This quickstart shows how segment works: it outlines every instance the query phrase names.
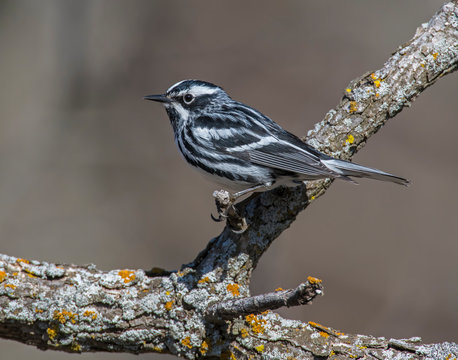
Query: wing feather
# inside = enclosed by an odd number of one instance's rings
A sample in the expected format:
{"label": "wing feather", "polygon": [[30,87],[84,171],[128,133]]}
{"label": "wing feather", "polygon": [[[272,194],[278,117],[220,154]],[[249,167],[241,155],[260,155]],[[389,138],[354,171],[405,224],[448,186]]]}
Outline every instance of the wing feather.
{"label": "wing feather", "polygon": [[327,175],[331,172],[321,163],[319,159],[312,158],[307,154],[302,151],[286,145],[277,145],[277,149],[281,151],[272,152],[262,148],[248,151],[249,158],[253,163],[278,169],[306,175],[315,176]]}
{"label": "wing feather", "polygon": [[332,171],[320,161],[328,157],[305,143],[296,136],[283,129],[269,118],[256,110],[242,104],[228,108],[224,113],[217,114],[222,119],[226,118],[224,123],[235,126],[234,137],[228,139],[225,144],[219,141],[217,147],[223,145],[224,150],[236,155],[249,159],[252,163],[281,170],[307,175],[314,177],[332,174]]}

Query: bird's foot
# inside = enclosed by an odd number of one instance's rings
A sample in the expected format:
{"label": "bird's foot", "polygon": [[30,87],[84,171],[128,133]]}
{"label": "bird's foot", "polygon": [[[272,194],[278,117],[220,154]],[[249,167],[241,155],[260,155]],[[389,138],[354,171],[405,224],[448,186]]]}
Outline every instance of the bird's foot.
{"label": "bird's foot", "polygon": [[222,190],[218,190],[220,191],[215,191],[213,192],[213,196],[215,199],[216,206],[218,214],[218,217],[213,216],[213,214],[211,214],[211,218],[216,222],[220,222],[228,218],[229,214],[229,209],[234,206],[233,205],[234,200],[229,192]]}
{"label": "bird's foot", "polygon": [[220,190],[218,191],[214,191],[213,196],[215,198],[216,208],[217,206],[218,217],[214,217],[211,213],[211,217],[214,221],[219,222],[226,220],[228,225],[233,232],[238,233],[243,233],[248,227],[245,218],[240,215],[234,205],[236,199],[228,192],[224,190]]}

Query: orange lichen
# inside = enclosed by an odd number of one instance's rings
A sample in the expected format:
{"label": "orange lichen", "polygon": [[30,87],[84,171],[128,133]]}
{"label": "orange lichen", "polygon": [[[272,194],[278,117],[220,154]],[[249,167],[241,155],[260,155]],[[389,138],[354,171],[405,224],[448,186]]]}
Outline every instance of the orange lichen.
{"label": "orange lichen", "polygon": [[207,341],[205,339],[201,344],[200,349],[199,349],[202,355],[205,355],[209,349],[209,345]]}
{"label": "orange lichen", "polygon": [[57,335],[57,330],[52,328],[47,328],[47,334],[49,338],[49,339],[54,340]]}
{"label": "orange lichen", "polygon": [[77,343],[72,343],[71,347],[70,348],[72,351],[77,352],[81,352],[81,345],[80,345]]}
{"label": "orange lichen", "polygon": [[323,331],[320,331],[320,335],[325,338],[328,338],[329,336],[329,334]]}
{"label": "orange lichen", "polygon": [[327,327],[315,322],[311,321],[309,321],[308,324],[313,327],[318,328],[328,329]]}
{"label": "orange lichen", "polygon": [[356,101],[350,101],[350,103],[349,112],[352,113],[356,112],[358,110],[357,103]]}
{"label": "orange lichen", "polygon": [[93,321],[97,319],[97,315],[96,312],[90,310],[86,310],[83,314],[83,316],[87,317],[91,317]]}
{"label": "orange lichen", "polygon": [[353,135],[352,134],[348,134],[346,140],[345,139],[345,144],[350,144],[354,143],[355,139]]}
{"label": "orange lichen", "polygon": [[54,320],[58,320],[61,324],[65,324],[67,320],[70,320],[74,325],[76,322],[76,318],[77,314],[75,313],[70,312],[72,311],[63,310],[60,312],[56,310],[53,316]]}
{"label": "orange lichen", "polygon": [[18,263],[22,263],[21,262],[26,264],[30,264],[30,261],[26,259],[20,258],[16,259],[17,264]]}
{"label": "orange lichen", "polygon": [[4,281],[7,276],[6,272],[2,271],[0,271],[0,283]]}
{"label": "orange lichen", "polygon": [[18,272],[15,272],[11,275],[16,276],[18,275]]}
{"label": "orange lichen", "polygon": [[[320,335],[327,338],[330,335],[336,336],[336,337],[344,335],[344,333],[340,332],[338,332],[325,326],[315,322],[309,321],[308,324],[313,327],[318,328],[316,329],[321,330],[320,333]],[[328,336],[322,334],[324,333],[328,335]]]}
{"label": "orange lichen", "polygon": [[344,90],[348,93],[351,93],[352,90],[349,88],[348,88]]}
{"label": "orange lichen", "polygon": [[230,351],[225,351],[221,353],[220,359],[223,360],[237,360],[234,354]]}
{"label": "orange lichen", "polygon": [[33,274],[28,272],[27,275],[31,278],[36,278],[37,276]]}
{"label": "orange lichen", "polygon": [[285,290],[284,289],[280,287],[276,289],[275,288],[275,292],[281,291]]}
{"label": "orange lichen", "polygon": [[267,323],[267,321],[263,319],[259,319],[256,315],[252,314],[250,314],[245,317],[246,322],[247,322],[251,327],[252,332],[256,334],[264,333],[265,331],[265,326]]}
{"label": "orange lichen", "polygon": [[315,201],[315,196],[312,196],[310,199],[313,201],[314,199]]}
{"label": "orange lichen", "polygon": [[166,303],[164,306],[167,311],[170,311],[171,310],[173,306],[173,302],[171,301],[167,302]]}
{"label": "orange lichen", "polygon": [[438,53],[436,52],[432,54],[432,55],[435,61],[437,59],[438,55]]}
{"label": "orange lichen", "polygon": [[44,310],[36,308],[35,307],[35,312],[38,313],[43,313],[44,311]]}
{"label": "orange lichen", "polygon": [[239,289],[239,285],[237,284],[228,284],[226,288],[233,296],[239,296],[240,294]]}
{"label": "orange lichen", "polygon": [[264,350],[264,345],[258,345],[260,346],[256,346],[255,348],[257,352],[262,353]]}
{"label": "orange lichen", "polygon": [[369,76],[374,80],[378,79],[376,78],[378,77],[374,74],[376,73],[373,73]]}
{"label": "orange lichen", "polygon": [[310,284],[317,284],[322,283],[322,280],[311,276],[308,276],[307,279]]}
{"label": "orange lichen", "polygon": [[123,280],[126,284],[134,280],[135,280],[135,272],[130,270],[120,270],[118,273],[118,274]]}
{"label": "orange lichen", "polygon": [[6,288],[10,288],[14,290],[16,287],[16,285],[12,284],[4,284],[5,289]]}
{"label": "orange lichen", "polygon": [[166,291],[166,295],[169,296],[170,295],[170,291]]}
{"label": "orange lichen", "polygon": [[240,333],[242,337],[243,338],[247,337],[249,335],[247,330],[244,328],[243,327],[240,331]]}
{"label": "orange lichen", "polygon": [[209,277],[207,277],[209,276],[205,277],[199,280],[198,283],[199,284],[205,283],[209,283],[210,281]]}
{"label": "orange lichen", "polygon": [[380,82],[381,84],[380,80],[376,80],[375,79],[374,84],[378,89],[380,86]]}
{"label": "orange lichen", "polygon": [[190,349],[192,348],[191,341],[190,337],[189,336],[181,340],[181,344],[189,348]]}
{"label": "orange lichen", "polygon": [[153,346],[153,351],[160,353],[164,352],[164,349],[158,346]]}
{"label": "orange lichen", "polygon": [[380,96],[379,93],[376,93],[375,96],[378,97]]}
{"label": "orange lichen", "polygon": [[425,68],[425,64],[423,63],[421,63],[420,66],[424,68]]}

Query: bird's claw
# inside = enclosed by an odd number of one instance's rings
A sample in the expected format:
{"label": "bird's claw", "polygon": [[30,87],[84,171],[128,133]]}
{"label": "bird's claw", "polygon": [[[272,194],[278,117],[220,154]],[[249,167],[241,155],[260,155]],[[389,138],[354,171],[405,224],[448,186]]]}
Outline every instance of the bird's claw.
{"label": "bird's claw", "polygon": [[224,221],[227,217],[227,215],[222,213],[218,213],[218,217],[215,217],[211,212],[210,216],[211,214],[211,219],[216,222],[220,222]]}

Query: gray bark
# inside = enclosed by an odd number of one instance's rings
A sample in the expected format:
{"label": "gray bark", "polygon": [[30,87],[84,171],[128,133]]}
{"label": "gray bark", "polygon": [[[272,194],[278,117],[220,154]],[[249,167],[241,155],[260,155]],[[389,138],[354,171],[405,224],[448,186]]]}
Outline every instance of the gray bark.
{"label": "gray bark", "polygon": [[[210,242],[194,261],[173,272],[133,270],[100,271],[94,266],[59,265],[0,255],[0,336],[46,349],[74,352],[109,351],[138,353],[147,352],[172,353],[189,359],[204,358],[240,359],[247,358],[288,359],[305,359],[318,357],[384,359],[457,358],[458,345],[448,343],[424,345],[419,338],[399,340],[345,334],[319,324],[283,319],[271,310],[283,305],[289,306],[309,303],[317,295],[323,294],[319,279],[310,278],[296,289],[286,290],[250,297],[249,284],[253,269],[269,246],[295,219],[298,213],[324,193],[332,182],[324,179],[295,188],[280,188],[252,196],[237,205],[238,211],[247,220],[248,230],[238,235],[228,227]],[[411,40],[397,49],[379,70],[366,74],[350,83],[337,107],[329,112],[306,136],[305,141],[322,151],[338,158],[349,159],[390,119],[411,103],[423,90],[458,67],[458,5],[455,0],[445,4],[429,22],[420,26]]]}

